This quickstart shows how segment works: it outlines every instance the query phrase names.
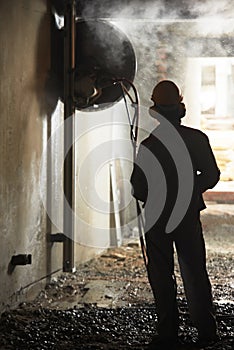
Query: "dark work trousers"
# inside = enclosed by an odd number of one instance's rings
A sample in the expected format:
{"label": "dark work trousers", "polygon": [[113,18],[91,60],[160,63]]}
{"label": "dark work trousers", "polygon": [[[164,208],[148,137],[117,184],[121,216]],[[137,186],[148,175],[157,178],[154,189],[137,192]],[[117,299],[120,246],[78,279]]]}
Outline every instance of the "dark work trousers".
{"label": "dark work trousers", "polygon": [[176,338],[178,335],[179,321],[177,304],[176,299],[176,282],[174,274],[174,244],[176,249],[190,315],[193,323],[197,329],[199,338],[213,338],[216,334],[216,324],[213,307],[211,287],[206,268],[206,260],[205,245],[199,215],[196,217],[188,219],[187,223],[183,223],[172,233],[166,233],[163,229],[163,225],[157,224],[146,234],[146,244],[148,260],[148,265],[147,267],[149,280],[155,299],[158,318],[158,335],[163,338]]}

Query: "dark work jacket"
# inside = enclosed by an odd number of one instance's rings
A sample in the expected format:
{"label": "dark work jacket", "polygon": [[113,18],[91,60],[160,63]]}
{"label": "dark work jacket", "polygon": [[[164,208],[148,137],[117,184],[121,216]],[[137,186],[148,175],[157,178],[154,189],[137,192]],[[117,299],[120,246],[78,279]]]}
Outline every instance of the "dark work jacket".
{"label": "dark work jacket", "polygon": [[174,214],[173,229],[182,221],[188,221],[201,210],[206,208],[202,195],[206,190],[214,187],[219,180],[220,173],[207,136],[199,130],[183,126],[179,123],[173,124],[163,119],[160,124],[140,145],[136,160],[131,177],[131,181],[133,192],[133,196],[144,203],[147,230],[157,223],[166,225],[170,217]]}

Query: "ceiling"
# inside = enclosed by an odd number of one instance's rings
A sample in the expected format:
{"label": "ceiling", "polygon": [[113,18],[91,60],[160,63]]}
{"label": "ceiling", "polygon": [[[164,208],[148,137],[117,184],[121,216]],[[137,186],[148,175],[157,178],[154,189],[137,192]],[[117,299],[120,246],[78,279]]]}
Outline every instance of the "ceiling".
{"label": "ceiling", "polygon": [[[147,0],[144,1],[140,0],[118,0],[114,1],[110,0],[102,0],[101,2],[98,0],[75,0],[78,17],[108,18],[112,17],[117,18],[166,19],[168,18],[172,19],[194,19],[211,17],[213,18],[234,19],[234,4],[232,0],[222,0],[218,1],[210,0]],[[64,10],[64,4],[67,1],[61,0],[51,0],[52,4],[60,15],[62,15]]]}

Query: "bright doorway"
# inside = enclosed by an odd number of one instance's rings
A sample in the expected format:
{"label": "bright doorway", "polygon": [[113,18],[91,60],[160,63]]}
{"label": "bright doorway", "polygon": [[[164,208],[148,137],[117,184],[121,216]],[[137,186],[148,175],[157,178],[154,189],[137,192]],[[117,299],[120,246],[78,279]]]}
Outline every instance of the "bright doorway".
{"label": "bright doorway", "polygon": [[208,136],[219,166],[221,171],[221,180],[215,189],[234,192],[234,57],[205,57],[203,58],[189,58],[187,62],[185,85],[184,98],[187,108],[187,112],[184,123],[189,126],[196,127],[204,131]]}

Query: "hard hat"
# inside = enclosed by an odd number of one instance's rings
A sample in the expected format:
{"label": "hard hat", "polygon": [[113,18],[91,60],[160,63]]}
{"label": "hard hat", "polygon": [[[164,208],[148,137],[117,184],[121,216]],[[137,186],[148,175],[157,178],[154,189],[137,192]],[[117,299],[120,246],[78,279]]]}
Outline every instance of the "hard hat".
{"label": "hard hat", "polygon": [[183,98],[181,94],[179,89],[175,83],[169,80],[163,80],[158,83],[153,90],[152,97],[152,101],[157,105],[173,105],[177,104],[181,102]]}

